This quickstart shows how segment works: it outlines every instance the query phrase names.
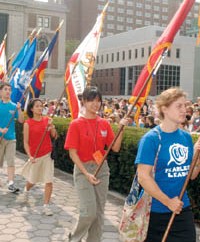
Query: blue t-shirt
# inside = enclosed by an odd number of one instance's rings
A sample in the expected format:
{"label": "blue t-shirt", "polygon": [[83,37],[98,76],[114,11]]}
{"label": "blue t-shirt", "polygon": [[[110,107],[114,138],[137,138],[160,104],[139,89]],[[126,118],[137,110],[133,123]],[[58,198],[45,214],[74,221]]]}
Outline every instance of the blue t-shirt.
{"label": "blue t-shirt", "polygon": [[[16,104],[12,102],[11,101],[7,102],[0,101],[0,128],[6,128],[16,108]],[[4,136],[4,139],[9,140],[14,140],[16,139],[15,128],[15,123],[14,119],[18,119],[18,112],[17,110],[12,121],[9,127],[7,132]],[[2,136],[2,134],[0,131],[0,136]]]}
{"label": "blue t-shirt", "polygon": [[[155,180],[161,190],[171,198],[179,196],[184,183],[189,171],[189,170],[193,155],[193,143],[190,134],[180,128],[175,131],[170,133],[163,132],[159,125],[157,127],[153,129],[146,133],[142,138],[139,144],[138,152],[136,157],[135,164],[141,164],[154,165],[155,158],[158,148],[160,140],[159,140],[158,134],[153,130],[157,128],[160,133],[161,137],[161,149],[159,153],[155,176]],[[170,210],[160,202],[153,198],[151,211],[161,213],[166,212],[170,212]],[[184,203],[184,207],[190,206],[190,202],[186,191],[182,200]]]}

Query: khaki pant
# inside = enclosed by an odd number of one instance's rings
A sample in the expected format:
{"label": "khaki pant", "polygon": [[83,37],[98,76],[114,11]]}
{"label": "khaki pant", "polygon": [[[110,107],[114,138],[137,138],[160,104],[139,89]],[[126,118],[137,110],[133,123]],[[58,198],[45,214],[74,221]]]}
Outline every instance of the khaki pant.
{"label": "khaki pant", "polygon": [[7,161],[7,165],[8,167],[12,167],[16,165],[14,163],[16,151],[16,140],[8,140],[2,139],[0,142],[0,167],[3,167],[4,159]]}
{"label": "khaki pant", "polygon": [[[80,242],[83,237],[87,234],[86,242],[99,242],[101,241],[103,221],[104,219],[104,209],[106,201],[108,191],[109,181],[109,168],[106,160],[97,176],[97,177],[101,182],[97,185],[92,185],[80,171],[75,165],[74,170],[74,182],[78,193],[80,204],[79,219],[75,230],[71,238],[70,242]],[[96,164],[86,163],[85,166],[88,172],[94,174],[95,170],[96,170],[97,166]]]}

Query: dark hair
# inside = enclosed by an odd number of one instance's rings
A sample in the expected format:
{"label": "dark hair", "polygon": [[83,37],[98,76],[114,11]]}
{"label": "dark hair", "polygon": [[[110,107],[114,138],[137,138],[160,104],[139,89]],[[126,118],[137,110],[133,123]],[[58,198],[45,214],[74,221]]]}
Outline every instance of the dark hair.
{"label": "dark hair", "polygon": [[99,98],[99,100],[101,103],[102,105],[102,95],[96,86],[89,86],[91,87],[86,87],[83,92],[82,97],[83,101],[92,101],[96,98]]}
{"label": "dark hair", "polygon": [[43,103],[41,99],[37,98],[32,98],[34,99],[30,99],[30,100],[27,107],[27,114],[29,118],[33,118],[33,114],[32,109],[34,106],[36,101],[37,103],[37,101],[41,102],[42,106],[43,104]]}
{"label": "dark hair", "polygon": [[2,82],[0,85],[0,90],[1,90],[6,86],[11,87],[10,83],[6,82]]}

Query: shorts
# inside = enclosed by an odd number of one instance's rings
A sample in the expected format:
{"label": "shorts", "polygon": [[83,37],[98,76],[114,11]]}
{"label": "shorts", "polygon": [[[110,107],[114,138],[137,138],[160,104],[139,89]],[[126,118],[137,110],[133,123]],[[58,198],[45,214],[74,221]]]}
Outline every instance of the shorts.
{"label": "shorts", "polygon": [[26,178],[27,181],[33,184],[35,184],[39,182],[44,183],[51,183],[53,182],[54,170],[54,161],[51,159],[50,154],[49,152],[48,154],[41,157],[35,159],[37,163],[33,163],[28,160],[24,165],[22,169],[22,173],[21,173],[24,178]]}
{"label": "shorts", "polygon": [[[194,242],[196,241],[196,237],[194,221],[192,211],[190,207],[185,207],[179,215],[176,215],[173,223],[169,232],[166,242]],[[148,231],[147,238],[144,242],[158,242],[162,241],[163,236],[167,227],[169,221],[171,217],[172,213],[159,213],[151,212],[150,217],[149,227]]]}
{"label": "shorts", "polygon": [[16,149],[16,140],[8,140],[2,139],[0,143],[0,167],[3,167],[4,160],[8,161],[7,162],[7,166],[9,167],[11,167],[15,166],[15,161],[14,163],[15,159]]}

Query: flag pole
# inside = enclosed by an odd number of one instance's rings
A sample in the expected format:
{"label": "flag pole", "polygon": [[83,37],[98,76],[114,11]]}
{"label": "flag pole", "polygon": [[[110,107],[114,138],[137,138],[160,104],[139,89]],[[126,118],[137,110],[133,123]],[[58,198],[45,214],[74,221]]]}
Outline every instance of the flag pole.
{"label": "flag pole", "polygon": [[[190,169],[183,186],[179,196],[179,198],[181,201],[186,190],[194,169],[199,157],[200,153],[200,151],[198,150],[197,150],[194,155],[192,162],[190,166]],[[166,242],[166,240],[168,236],[170,230],[176,215],[176,214],[177,213],[173,212],[167,226],[167,228],[165,232],[161,242]]]}
{"label": "flag pole", "polygon": [[[168,50],[168,47],[165,47],[162,53],[157,60],[143,85],[138,94],[133,104],[132,103],[128,112],[125,117],[129,117],[133,109],[137,103],[142,93],[146,87],[153,75],[153,77],[154,77],[156,73],[162,62],[162,61],[166,55]],[[101,161],[101,163],[97,168],[94,174],[94,176],[98,176],[97,175],[103,165],[104,162],[106,158],[112,147],[116,141],[120,134],[123,130],[124,129],[124,125],[121,125],[114,139],[106,151],[106,152],[103,157]]]}

